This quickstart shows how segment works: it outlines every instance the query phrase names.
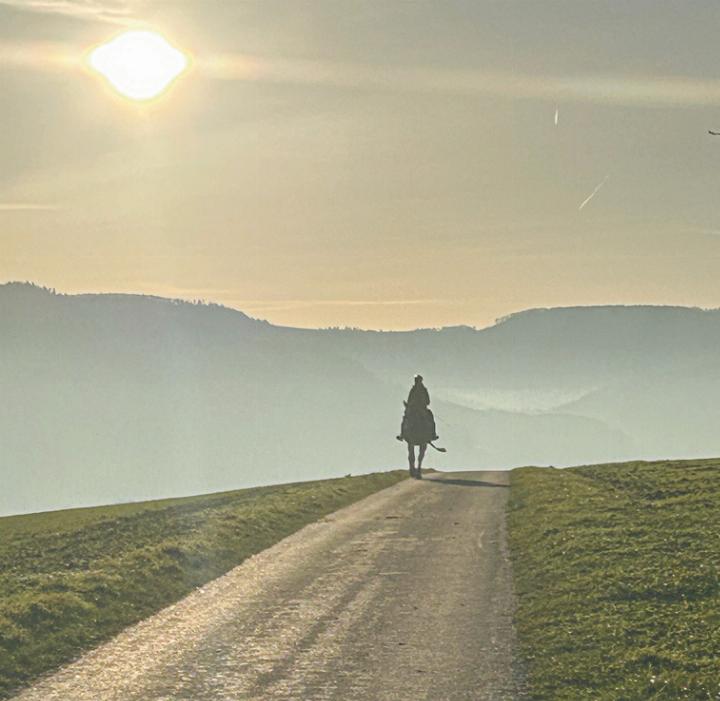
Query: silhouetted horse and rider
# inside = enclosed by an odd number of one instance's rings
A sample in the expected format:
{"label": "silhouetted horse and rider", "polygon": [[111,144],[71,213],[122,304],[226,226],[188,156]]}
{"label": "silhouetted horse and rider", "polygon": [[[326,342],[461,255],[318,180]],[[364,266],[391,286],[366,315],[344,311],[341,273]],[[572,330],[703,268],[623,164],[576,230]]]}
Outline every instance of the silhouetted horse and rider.
{"label": "silhouetted horse and rider", "polygon": [[[416,375],[407,399],[404,403],[405,409],[400,432],[396,440],[407,442],[408,448],[408,456],[410,476],[418,479],[422,477],[421,468],[428,444],[441,452],[445,452],[445,449],[435,447],[432,442],[438,439],[433,412],[429,409],[430,399],[429,393],[423,382],[422,375]],[[415,446],[418,446],[417,465],[416,469]]]}

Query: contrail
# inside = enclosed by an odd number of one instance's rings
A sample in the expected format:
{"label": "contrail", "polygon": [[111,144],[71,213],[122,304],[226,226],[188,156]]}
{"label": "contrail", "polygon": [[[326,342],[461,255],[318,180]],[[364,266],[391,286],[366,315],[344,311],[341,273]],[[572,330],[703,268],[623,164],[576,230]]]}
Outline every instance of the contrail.
{"label": "contrail", "polygon": [[578,211],[582,211],[585,206],[591,201],[602,188],[608,180],[609,176],[608,174],[595,188],[592,192],[579,206]]}
{"label": "contrail", "polygon": [[554,118],[554,122],[555,126],[558,126],[559,122],[559,108],[556,108]]}

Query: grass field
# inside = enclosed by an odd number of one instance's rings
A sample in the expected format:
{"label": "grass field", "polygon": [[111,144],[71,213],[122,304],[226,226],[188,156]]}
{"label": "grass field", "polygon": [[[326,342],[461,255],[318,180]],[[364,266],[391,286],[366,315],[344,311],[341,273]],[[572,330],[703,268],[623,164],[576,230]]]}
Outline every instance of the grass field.
{"label": "grass field", "polygon": [[525,468],[512,471],[509,513],[510,538],[519,608],[517,617],[520,646],[527,665],[532,698],[547,700],[720,699],[720,459],[589,466],[564,470]]}
{"label": "grass field", "polygon": [[0,698],[7,698],[15,689],[112,636],[126,626],[152,614],[314,520],[405,478],[405,470],[339,479],[243,490],[205,496],[0,518]]}

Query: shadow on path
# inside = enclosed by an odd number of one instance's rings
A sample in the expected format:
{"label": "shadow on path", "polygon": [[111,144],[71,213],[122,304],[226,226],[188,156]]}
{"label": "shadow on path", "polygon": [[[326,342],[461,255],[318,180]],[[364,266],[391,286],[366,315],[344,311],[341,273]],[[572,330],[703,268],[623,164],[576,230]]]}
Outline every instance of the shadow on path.
{"label": "shadow on path", "polygon": [[509,485],[486,482],[487,481],[464,479],[441,479],[429,477],[424,477],[423,482],[431,482],[436,484],[449,485],[479,487],[500,488],[509,488]]}

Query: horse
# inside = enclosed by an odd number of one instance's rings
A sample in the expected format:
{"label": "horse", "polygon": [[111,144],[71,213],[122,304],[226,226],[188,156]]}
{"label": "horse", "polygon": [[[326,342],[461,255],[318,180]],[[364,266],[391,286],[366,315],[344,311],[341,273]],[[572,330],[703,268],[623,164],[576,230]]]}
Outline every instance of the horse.
{"label": "horse", "polygon": [[[446,452],[444,448],[438,448],[431,442],[436,439],[434,421],[432,414],[428,408],[421,406],[408,406],[407,402],[404,402],[405,410],[402,422],[401,432],[396,439],[407,442],[408,452],[408,458],[410,477],[417,479],[422,479],[422,464],[428,444],[440,452]],[[418,447],[417,462],[417,468],[415,450],[416,445]]]}

